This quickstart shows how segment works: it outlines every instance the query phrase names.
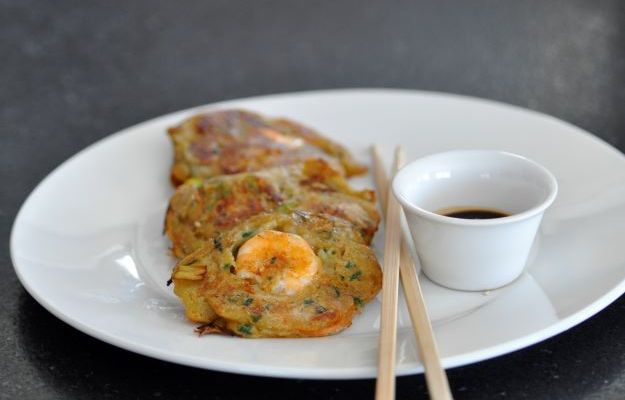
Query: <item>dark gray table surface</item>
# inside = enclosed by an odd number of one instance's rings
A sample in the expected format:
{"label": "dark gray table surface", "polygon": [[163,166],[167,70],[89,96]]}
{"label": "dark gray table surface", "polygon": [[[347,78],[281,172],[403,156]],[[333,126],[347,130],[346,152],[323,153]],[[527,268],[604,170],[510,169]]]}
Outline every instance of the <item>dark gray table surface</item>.
{"label": "dark gray table surface", "polygon": [[[174,110],[224,99],[280,92],[343,87],[397,87],[451,92],[495,99],[548,113],[577,125],[625,151],[625,2],[615,1],[388,1],[109,1],[105,2],[0,0],[0,233],[2,244],[0,256],[0,398],[82,399],[87,398],[218,398],[327,399],[372,398],[374,380],[318,381],[259,378],[207,371],[166,363],[121,350],[85,335],[52,316],[22,288],[12,268],[8,242],[13,219],[24,199],[45,175],[77,151],[119,129]],[[625,398],[625,298],[621,298],[599,314],[563,334],[515,353],[448,371],[452,389],[458,399],[503,398]],[[427,397],[423,375],[398,378],[398,399]]]}

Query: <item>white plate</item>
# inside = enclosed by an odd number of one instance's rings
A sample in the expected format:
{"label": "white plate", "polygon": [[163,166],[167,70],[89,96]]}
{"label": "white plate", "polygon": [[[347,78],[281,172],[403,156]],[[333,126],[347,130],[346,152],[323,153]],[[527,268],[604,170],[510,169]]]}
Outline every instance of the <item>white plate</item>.
{"label": "white plate", "polygon": [[[578,128],[548,116],[503,104],[460,96],[413,91],[361,89],[276,95],[231,101],[166,115],[127,129],[94,144],[62,164],[33,191],[16,218],[11,241],[11,253],[16,272],[28,292],[57,317],[84,332],[119,347],[156,358],[203,368],[258,375],[330,379],[375,377],[376,371],[379,302],[370,303],[349,329],[336,336],[312,339],[246,339],[216,336],[198,337],[183,315],[181,306],[165,283],[174,260],[167,256],[168,241],[161,234],[164,209],[172,191],[167,176],[173,154],[164,129],[205,108],[242,107],[269,115],[290,117],[314,127],[350,147],[361,160],[368,161],[367,146],[374,142],[381,144],[388,161],[393,145],[403,143],[410,159],[438,151],[462,148],[502,149],[525,155],[548,167],[558,179],[561,193],[546,215],[527,272],[510,286],[487,293],[459,292],[441,288],[424,279],[423,286],[445,367],[463,365],[507,353],[560,333],[601,310],[625,291],[625,255],[621,238],[625,237],[625,157],[615,149]],[[422,372],[403,300],[399,317],[398,374]],[[369,177],[356,180],[354,184],[374,187]],[[382,234],[378,233],[375,244],[380,255]]]}

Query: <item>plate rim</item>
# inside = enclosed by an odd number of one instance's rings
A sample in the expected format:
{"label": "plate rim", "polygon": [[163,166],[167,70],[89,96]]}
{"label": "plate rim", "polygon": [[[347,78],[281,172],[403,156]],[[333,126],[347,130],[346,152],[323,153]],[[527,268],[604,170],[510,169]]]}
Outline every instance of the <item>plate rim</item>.
{"label": "plate rim", "polygon": [[[414,95],[462,100],[502,107],[531,114],[549,121],[564,125],[585,137],[625,162],[625,155],[616,148],[601,138],[569,122],[541,112],[505,102],[460,94],[443,92],[395,88],[342,88],[287,92],[228,99],[172,111],[132,125],[98,139],[64,160],[56,166],[39,181],[24,199],[15,217],[10,231],[9,248],[10,258],[19,281],[29,294],[50,313],[72,327],[92,337],[122,349],[153,358],[203,369],[256,376],[283,378],[339,380],[344,379],[362,379],[375,378],[377,367],[369,366],[343,368],[311,367],[298,368],[277,366],[265,367],[259,364],[235,362],[231,363],[171,353],[125,340],[114,335],[91,328],[77,319],[69,317],[58,310],[35,291],[28,283],[16,261],[16,230],[27,204],[39,188],[52,178],[69,163],[95,147],[149,124],[157,123],[159,119],[171,118],[188,113],[225,106],[231,103],[285,97],[317,95],[348,95],[361,94],[370,95],[387,94]],[[441,362],[445,368],[452,368],[475,363],[514,352],[543,341],[568,330],[595,315],[613,302],[625,292],[625,278],[597,299],[588,303],[585,307],[547,327],[516,339],[510,340],[488,347],[453,356],[444,357]],[[397,376],[402,376],[423,373],[422,363],[409,363],[405,366],[397,365]]]}

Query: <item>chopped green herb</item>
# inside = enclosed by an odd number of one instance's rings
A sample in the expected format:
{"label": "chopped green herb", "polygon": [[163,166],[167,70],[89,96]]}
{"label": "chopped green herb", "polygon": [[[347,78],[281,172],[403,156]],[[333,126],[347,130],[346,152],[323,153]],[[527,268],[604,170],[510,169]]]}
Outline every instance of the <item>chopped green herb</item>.
{"label": "chopped green herb", "polygon": [[187,184],[189,184],[197,188],[201,187],[202,185],[202,179],[195,177],[193,177],[188,179],[184,182]]}
{"label": "chopped green herb", "polygon": [[350,261],[348,261],[345,266],[348,270],[349,269],[356,267],[356,264],[354,262]]}
{"label": "chopped green herb", "polygon": [[340,297],[341,292],[340,291],[338,288],[333,286],[333,287],[335,294],[335,295],[337,298]]}
{"label": "chopped green herb", "polygon": [[327,310],[326,308],[320,305],[316,307],[315,310],[316,313],[319,314],[325,313]]}
{"label": "chopped green herb", "polygon": [[225,263],[223,267],[224,270],[228,271],[234,266],[230,263]]}
{"label": "chopped green herb", "polygon": [[350,276],[349,280],[352,281],[359,279],[362,275],[362,272],[360,271],[356,271]]}
{"label": "chopped green herb", "polygon": [[222,252],[223,250],[223,246],[221,242],[220,238],[214,238],[213,240],[214,248],[219,251]]}
{"label": "chopped green herb", "polygon": [[271,257],[270,262],[270,264],[274,264],[276,262],[277,258],[278,257],[275,256]]}
{"label": "chopped green herb", "polygon": [[245,183],[248,189],[251,190],[257,190],[258,188],[257,180],[255,176],[250,174],[251,175],[246,175],[245,179]]}
{"label": "chopped green herb", "polygon": [[243,303],[244,306],[248,306],[252,304],[254,300],[252,299],[254,298],[249,297],[248,298],[247,297]]}
{"label": "chopped green herb", "polygon": [[329,257],[328,250],[324,248],[323,248],[319,250],[317,255],[323,260],[327,260]]}
{"label": "chopped green herb", "polygon": [[247,238],[253,234],[253,231],[246,231],[242,233],[242,237],[244,238]]}
{"label": "chopped green herb", "polygon": [[314,302],[314,300],[312,299],[305,299],[303,303],[307,305],[313,304]]}
{"label": "chopped green herb", "polygon": [[364,301],[361,298],[357,297],[353,297],[354,304],[358,307],[362,307],[364,305]]}
{"label": "chopped green herb", "polygon": [[251,318],[253,320],[251,321],[255,323],[257,322],[261,319],[262,315],[258,314],[253,314]]}
{"label": "chopped green herb", "polygon": [[278,212],[288,212],[292,211],[297,205],[299,203],[295,200],[292,201],[284,203],[282,203],[277,209]]}
{"label": "chopped green herb", "polygon": [[251,333],[252,328],[251,324],[243,324],[245,325],[240,325],[237,330],[241,333],[245,334],[246,335],[250,335]]}

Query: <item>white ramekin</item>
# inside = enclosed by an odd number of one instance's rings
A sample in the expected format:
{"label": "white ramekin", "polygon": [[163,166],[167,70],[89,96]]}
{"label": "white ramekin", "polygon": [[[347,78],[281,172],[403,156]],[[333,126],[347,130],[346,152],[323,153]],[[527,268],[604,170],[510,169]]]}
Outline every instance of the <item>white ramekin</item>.
{"label": "white ramekin", "polygon": [[[403,207],[421,264],[423,272],[434,282],[450,288],[464,290],[484,290],[496,288],[510,283],[522,273],[544,212],[554,201],[557,191],[557,181],[549,171],[535,162],[521,156],[505,152],[486,150],[459,150],[431,155],[409,163],[398,172],[392,182],[393,192]],[[438,210],[456,207],[497,209],[507,212],[509,217],[476,220],[455,218],[437,214]]]}

